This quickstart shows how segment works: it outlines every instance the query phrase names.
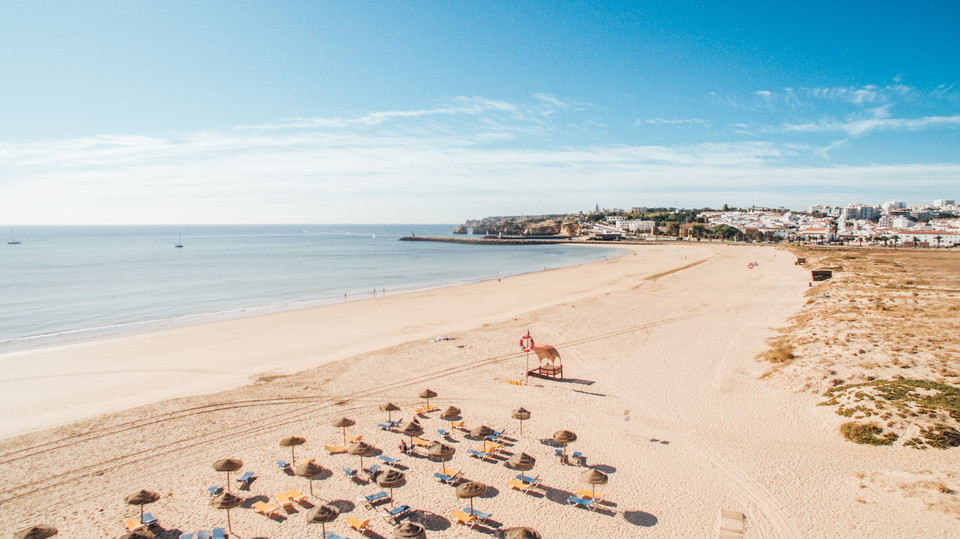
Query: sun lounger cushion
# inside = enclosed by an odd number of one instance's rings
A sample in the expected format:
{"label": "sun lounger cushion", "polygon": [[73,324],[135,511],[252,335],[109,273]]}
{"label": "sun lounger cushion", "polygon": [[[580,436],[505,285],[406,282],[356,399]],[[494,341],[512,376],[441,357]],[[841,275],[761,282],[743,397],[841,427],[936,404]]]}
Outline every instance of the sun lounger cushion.
{"label": "sun lounger cushion", "polygon": [[390,457],[383,455],[382,455],[377,458],[386,464],[392,466],[398,464],[400,461],[400,459],[394,459]]}
{"label": "sun lounger cushion", "polygon": [[243,474],[238,478],[236,480],[237,482],[242,483],[249,483],[254,477],[254,473],[249,471]]}
{"label": "sun lounger cushion", "polygon": [[465,513],[459,510],[453,510],[451,514],[455,518],[457,522],[463,524],[473,527],[475,523],[477,516]]}
{"label": "sun lounger cushion", "polygon": [[225,539],[225,533],[223,528],[215,528],[211,530],[211,539]]}
{"label": "sun lounger cushion", "polygon": [[138,530],[144,528],[143,524],[138,517],[130,517],[125,522],[125,526],[128,531],[133,531]]}
{"label": "sun lounger cushion", "polygon": [[197,539],[211,539],[211,531],[209,530],[201,530],[197,532]]}
{"label": "sun lounger cushion", "polygon": [[148,511],[147,513],[143,513],[142,518],[142,523],[147,526],[150,526],[157,523],[157,518],[150,513]]}
{"label": "sun lounger cushion", "polygon": [[274,515],[278,513],[278,508],[261,501],[259,501],[254,503],[251,507],[258,513],[265,515]]}

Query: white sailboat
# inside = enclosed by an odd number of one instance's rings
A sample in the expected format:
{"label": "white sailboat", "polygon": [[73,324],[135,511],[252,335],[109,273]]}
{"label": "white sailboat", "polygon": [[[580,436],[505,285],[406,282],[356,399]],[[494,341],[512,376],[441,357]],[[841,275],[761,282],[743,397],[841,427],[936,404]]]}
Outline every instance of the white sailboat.
{"label": "white sailboat", "polygon": [[13,234],[13,229],[11,229],[11,239],[7,242],[9,246],[10,245],[20,245],[21,241],[15,239],[14,232]]}
{"label": "white sailboat", "polygon": [[175,245],[175,248],[183,248],[182,238],[182,234],[180,234],[179,237],[178,241]]}

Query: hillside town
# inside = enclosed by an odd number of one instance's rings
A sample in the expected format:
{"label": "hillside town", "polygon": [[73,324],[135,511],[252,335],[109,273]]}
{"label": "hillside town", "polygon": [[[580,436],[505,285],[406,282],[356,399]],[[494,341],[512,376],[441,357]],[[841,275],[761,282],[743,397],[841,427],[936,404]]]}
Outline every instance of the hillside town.
{"label": "hillside town", "polygon": [[901,201],[889,201],[881,205],[849,204],[845,206],[813,205],[806,212],[783,209],[755,208],[690,209],[633,207],[629,210],[596,208],[593,212],[567,215],[490,217],[480,220],[470,220],[454,229],[456,234],[472,234],[498,238],[513,237],[525,238],[559,236],[605,240],[682,238],[698,240],[707,239],[766,242],[798,242],[814,244],[876,245],[927,248],[953,247],[960,244],[960,208],[953,199],[939,199],[928,205],[907,205]]}

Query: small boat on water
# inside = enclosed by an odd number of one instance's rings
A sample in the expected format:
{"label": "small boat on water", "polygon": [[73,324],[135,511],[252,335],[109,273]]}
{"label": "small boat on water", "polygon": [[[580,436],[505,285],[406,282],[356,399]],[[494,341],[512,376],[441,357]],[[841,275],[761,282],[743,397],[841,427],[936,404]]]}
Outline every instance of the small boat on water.
{"label": "small boat on water", "polygon": [[180,234],[179,237],[178,241],[175,245],[175,248],[183,248],[184,246],[182,242],[182,234]]}
{"label": "small boat on water", "polygon": [[21,241],[15,239],[15,237],[12,230],[11,231],[11,239],[6,243],[9,245],[20,245]]}

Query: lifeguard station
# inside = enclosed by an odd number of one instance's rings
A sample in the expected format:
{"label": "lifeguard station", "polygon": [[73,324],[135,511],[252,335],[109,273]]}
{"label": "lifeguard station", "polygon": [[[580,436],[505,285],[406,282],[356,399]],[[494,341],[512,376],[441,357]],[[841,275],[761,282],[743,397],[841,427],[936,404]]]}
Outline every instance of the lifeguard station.
{"label": "lifeguard station", "polygon": [[551,378],[555,380],[558,378],[563,379],[563,371],[560,354],[553,346],[544,344],[536,345],[528,332],[520,338],[520,346],[523,351],[528,353],[533,352],[537,355],[538,361],[538,366],[530,370],[528,365],[527,376],[532,375],[545,378]]}

